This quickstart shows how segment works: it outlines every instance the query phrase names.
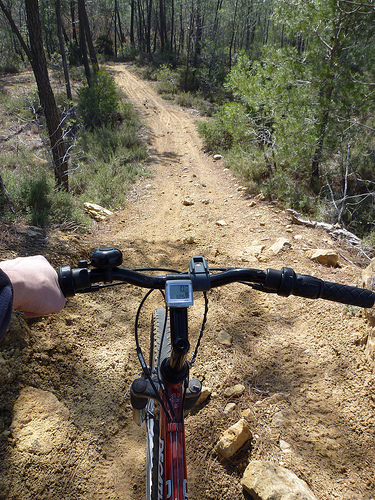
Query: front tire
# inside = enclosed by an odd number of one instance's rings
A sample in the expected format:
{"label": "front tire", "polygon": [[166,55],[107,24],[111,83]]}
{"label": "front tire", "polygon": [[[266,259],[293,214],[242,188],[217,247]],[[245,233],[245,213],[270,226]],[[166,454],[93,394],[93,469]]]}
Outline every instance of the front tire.
{"label": "front tire", "polygon": [[[159,423],[160,411],[160,405],[152,399],[149,399],[145,408],[147,440],[146,459],[146,500],[158,500],[159,447],[159,443],[160,427]],[[166,310],[163,308],[158,308],[153,313],[152,317],[151,332],[152,344],[151,365],[153,376],[160,376],[160,367],[162,360],[171,354],[169,320],[166,321]]]}

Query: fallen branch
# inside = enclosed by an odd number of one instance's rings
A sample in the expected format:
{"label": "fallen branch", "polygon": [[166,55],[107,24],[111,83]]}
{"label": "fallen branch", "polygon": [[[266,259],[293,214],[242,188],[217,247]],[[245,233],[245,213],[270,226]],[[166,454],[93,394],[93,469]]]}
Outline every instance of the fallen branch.
{"label": "fallen branch", "polygon": [[301,214],[292,209],[287,209],[287,211],[291,216],[294,223],[311,227],[320,228],[326,230],[333,238],[337,239],[342,238],[350,245],[357,247],[361,246],[361,239],[354,234],[343,228],[338,224],[330,224],[322,222],[314,221],[303,219]]}
{"label": "fallen branch", "polygon": [[0,142],[6,142],[13,138],[14,137],[18,135],[24,131],[25,127],[23,127],[16,132],[15,132],[9,136],[5,137],[0,137]]}

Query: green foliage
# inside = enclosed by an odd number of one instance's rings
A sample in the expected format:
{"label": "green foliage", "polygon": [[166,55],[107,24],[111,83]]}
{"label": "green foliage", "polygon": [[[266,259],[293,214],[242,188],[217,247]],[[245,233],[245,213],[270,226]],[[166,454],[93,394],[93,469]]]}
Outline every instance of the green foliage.
{"label": "green foliage", "polygon": [[29,120],[35,118],[35,114],[40,114],[41,110],[38,92],[36,88],[35,88],[27,92],[22,91],[10,99],[7,99],[3,102],[6,112],[11,115],[16,115],[22,120]]}
{"label": "green foliage", "polygon": [[206,148],[210,151],[215,152],[220,152],[230,149],[236,145],[240,145],[244,146],[250,143],[253,138],[253,134],[251,130],[251,120],[246,110],[241,104],[232,102],[223,105],[216,114],[214,122],[198,122],[198,131],[204,136]]}
{"label": "green foliage", "polygon": [[106,56],[112,56],[114,55],[113,42],[110,37],[106,34],[101,34],[96,40],[96,44],[95,42],[97,52]]}
{"label": "green foliage", "polygon": [[168,96],[174,96],[177,92],[180,86],[180,82],[181,76],[179,72],[172,70],[171,66],[167,64],[163,64],[157,72],[157,82],[156,89],[158,93],[163,95],[164,99]]}
{"label": "green foliage", "polygon": [[136,60],[139,54],[139,51],[134,47],[127,43],[123,43],[120,48],[119,52],[117,56],[117,60],[125,62],[134,61]]}
{"label": "green foliage", "polygon": [[305,186],[300,182],[294,178],[290,177],[287,172],[282,171],[278,171],[261,184],[261,192],[267,197],[271,199],[276,199],[280,200],[290,207],[303,213],[307,213],[315,211],[314,198]]}
{"label": "green foliage", "polygon": [[130,104],[126,102],[121,108],[122,122],[115,126],[109,125],[103,125],[99,128],[81,131],[77,140],[76,150],[81,151],[78,165],[70,179],[71,190],[78,195],[85,201],[97,203],[109,208],[115,208],[124,204],[126,195],[127,187],[133,183],[139,176],[143,176],[147,174],[141,163],[147,156],[146,148],[139,138],[139,122]]}
{"label": "green foliage", "polygon": [[[9,194],[10,200],[10,204],[13,208],[15,212],[13,216],[24,218],[27,223],[38,227],[54,226],[63,227],[68,223],[70,227],[74,227],[78,229],[83,229],[88,226],[88,219],[79,208],[77,201],[71,194],[63,191],[57,190],[54,185],[53,175],[33,163],[29,157],[27,164],[20,165],[15,168],[6,167],[3,171],[3,180]],[[3,218],[10,218],[11,212],[1,214]]]}
{"label": "green foliage", "polygon": [[112,124],[118,119],[118,114],[120,103],[119,92],[113,77],[112,77],[103,69],[101,69],[93,75],[89,86],[84,87],[78,91],[78,109],[85,126],[92,129],[109,123]]}

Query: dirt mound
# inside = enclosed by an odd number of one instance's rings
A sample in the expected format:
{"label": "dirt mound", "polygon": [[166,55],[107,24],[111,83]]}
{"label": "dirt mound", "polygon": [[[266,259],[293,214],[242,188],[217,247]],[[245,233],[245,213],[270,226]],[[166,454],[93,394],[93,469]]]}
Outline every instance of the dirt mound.
{"label": "dirt mound", "polygon": [[[374,458],[375,399],[374,379],[364,356],[364,341],[369,328],[359,309],[325,302],[264,295],[237,284],[210,292],[208,322],[193,374],[213,391],[209,402],[186,419],[191,498],[233,500],[245,498],[239,482],[249,459],[268,459],[289,468],[306,481],[319,499],[369,499],[375,495]],[[144,430],[134,425],[127,389],[139,371],[133,336],[134,316],[143,293],[128,286],[73,298],[60,314],[26,323],[17,315],[7,338],[0,347],[1,412],[0,425],[1,466],[0,479],[0,499],[107,499],[137,500],[144,497]],[[141,113],[148,130],[151,176],[135,185],[126,207],[98,225],[88,236],[43,235],[44,251],[54,264],[73,263],[101,244],[117,246],[123,251],[125,267],[158,266],[186,269],[192,255],[204,255],[211,266],[235,266],[279,269],[286,264],[297,271],[348,284],[358,284],[360,270],[354,263],[358,257],[320,230],[292,225],[286,212],[272,204],[250,198],[228,169],[205,154],[196,131],[197,113],[161,100],[150,84],[139,79],[122,64],[110,67],[117,81]],[[231,460],[220,459],[213,450],[221,432],[239,419],[242,411],[251,408],[250,425],[254,439]],[[340,251],[339,268],[326,268],[308,259],[306,249],[331,248]],[[34,415],[46,392],[53,393],[64,408],[64,420],[53,414],[42,419]],[[230,414],[223,411],[228,402],[223,390],[239,382],[247,388]],[[15,410],[26,395],[21,389],[32,386],[37,389],[27,406],[29,414],[17,413],[17,429],[10,427]],[[196,338],[203,312],[203,301],[198,299],[190,313],[192,344]],[[291,243],[285,251],[276,254],[268,249],[282,236]],[[224,347],[216,338],[224,330],[234,338],[231,347]],[[146,345],[149,317],[147,311],[143,323],[143,341]],[[29,432],[27,441],[21,441],[33,419],[40,425]],[[147,307],[150,313],[158,299],[156,295]],[[47,446],[38,448],[48,438]]]}

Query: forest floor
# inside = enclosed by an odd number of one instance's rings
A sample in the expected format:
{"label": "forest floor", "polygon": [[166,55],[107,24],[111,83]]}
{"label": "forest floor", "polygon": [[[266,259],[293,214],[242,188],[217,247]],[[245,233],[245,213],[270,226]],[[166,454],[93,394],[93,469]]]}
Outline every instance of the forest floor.
{"label": "forest floor", "polygon": [[[241,285],[230,285],[210,292],[208,321],[193,374],[212,390],[210,401],[187,417],[186,426],[190,498],[204,500],[238,500],[246,498],[239,483],[248,461],[261,458],[283,465],[305,480],[319,500],[369,500],[375,497],[375,380],[364,354],[366,338],[370,328],[360,309],[327,302],[262,294]],[[134,423],[127,390],[140,369],[135,350],[133,330],[135,313],[144,292],[127,286],[89,295],[80,295],[68,300],[66,308],[59,314],[27,322],[18,313],[0,347],[0,500],[116,500],[138,500],[144,498],[145,431]],[[110,67],[115,79],[139,111],[146,126],[152,175],[133,186],[127,205],[84,235],[41,231],[7,225],[1,227],[0,258],[43,252],[54,265],[74,264],[99,245],[111,245],[122,249],[125,267],[159,266],[186,269],[192,255],[204,255],[210,266],[236,266],[262,268],[292,267],[298,272],[348,284],[360,284],[361,257],[322,230],[292,224],[286,211],[276,204],[249,197],[239,182],[223,164],[205,153],[196,130],[197,112],[192,109],[183,109],[157,95],[152,84],[140,79],[121,63]],[[222,432],[241,417],[241,411],[251,408],[249,423],[254,439],[230,460],[222,460],[214,449]],[[308,258],[307,249],[330,248],[340,253],[338,268],[321,266]],[[192,345],[196,339],[203,313],[203,301],[198,297],[190,313]],[[228,402],[223,391],[238,382],[246,387],[230,414],[223,411]],[[142,343],[146,345],[150,312],[159,298],[155,295],[142,318]],[[282,236],[292,244],[288,250],[275,255],[269,248]],[[224,330],[234,337],[230,348],[219,343],[217,335]]]}

